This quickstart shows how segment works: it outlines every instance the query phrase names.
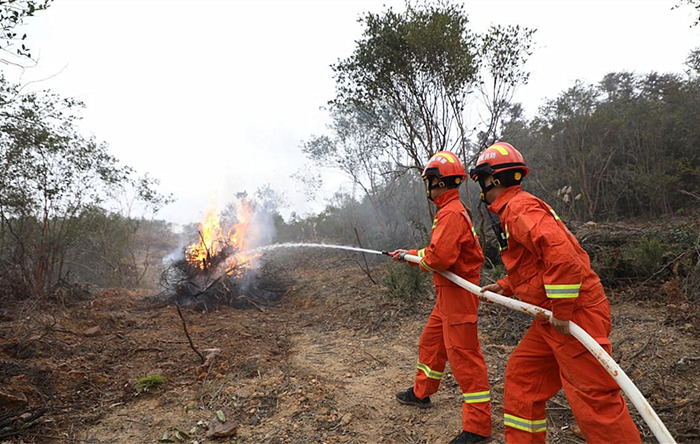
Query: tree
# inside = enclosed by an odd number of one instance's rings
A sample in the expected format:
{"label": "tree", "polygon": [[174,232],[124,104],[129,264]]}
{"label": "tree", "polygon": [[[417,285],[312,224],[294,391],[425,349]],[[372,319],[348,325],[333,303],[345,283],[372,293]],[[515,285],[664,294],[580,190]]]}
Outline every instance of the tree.
{"label": "tree", "polygon": [[698,26],[700,23],[700,0],[679,0],[678,2],[672,9],[678,8],[682,5],[686,5],[690,6],[695,9],[695,13],[696,15],[695,20],[692,26]]}
{"label": "tree", "polygon": [[318,166],[335,168],[341,171],[352,180],[353,184],[359,187],[374,209],[375,215],[381,226],[386,229],[386,223],[379,209],[380,204],[379,197],[381,187],[387,185],[387,180],[395,170],[394,163],[386,148],[386,143],[376,131],[365,131],[368,125],[365,121],[367,115],[356,108],[342,111],[338,109],[332,109],[333,122],[330,127],[332,136],[322,136],[314,137],[302,145],[302,152]]}
{"label": "tree", "polygon": [[[427,3],[408,4],[405,12],[395,12],[391,8],[380,14],[367,13],[360,20],[366,27],[351,56],[332,66],[336,80],[336,97],[328,103],[334,123],[330,127],[332,135],[315,138],[305,146],[307,155],[321,164],[339,166],[372,199],[377,186],[409,170],[422,171],[425,162],[439,150],[451,150],[463,159],[465,165],[470,164],[488,141],[494,139],[502,115],[516,85],[527,81],[527,75],[522,69],[530,53],[531,39],[534,31],[518,27],[492,27],[484,36],[469,30],[464,6],[446,2],[435,5]],[[468,105],[476,105],[477,93],[484,100],[488,115],[481,123],[466,120],[465,110]],[[481,125],[478,143],[469,141]]]}
{"label": "tree", "polygon": [[[51,0],[43,0],[39,1],[27,0],[0,0],[0,49],[8,56],[18,56],[22,58],[31,58],[30,49],[24,44],[27,34],[18,35],[16,28],[24,22],[25,18],[33,16],[35,12],[43,10],[49,7]],[[8,62],[7,57],[0,57],[0,60]],[[15,46],[19,45],[14,52],[10,49],[17,47]]]}
{"label": "tree", "polygon": [[135,179],[132,168],[120,165],[116,158],[110,155],[105,144],[83,136],[76,131],[77,110],[84,106],[80,102],[47,92],[20,95],[17,87],[0,78],[0,221],[2,228],[0,251],[2,278],[21,294],[40,296],[48,292],[69,273],[64,267],[70,248],[83,233],[82,223],[94,208],[100,207],[116,190],[134,186],[140,198],[157,205],[167,202],[151,188],[153,182]]}
{"label": "tree", "polygon": [[689,58],[689,70],[687,79],[675,74],[650,73],[644,76],[625,72],[607,74],[597,85],[584,85],[579,82],[540,109],[539,114],[529,124],[515,118],[507,123],[505,133],[522,151],[531,168],[531,176],[526,183],[548,194],[562,216],[582,220],[594,220],[644,216],[648,217],[692,211],[700,195],[700,157],[697,153],[700,137],[697,121],[700,117],[700,81],[694,69],[694,51]]}

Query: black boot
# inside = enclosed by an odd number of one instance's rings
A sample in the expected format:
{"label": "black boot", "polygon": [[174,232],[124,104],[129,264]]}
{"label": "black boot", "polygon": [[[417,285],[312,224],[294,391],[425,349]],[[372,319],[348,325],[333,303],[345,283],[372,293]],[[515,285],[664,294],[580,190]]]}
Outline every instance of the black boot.
{"label": "black boot", "polygon": [[451,440],[449,444],[473,444],[480,443],[484,444],[490,442],[491,440],[490,436],[486,437],[469,432],[463,430],[458,436]]}
{"label": "black boot", "polygon": [[396,394],[396,398],[401,404],[410,405],[416,406],[420,408],[428,408],[432,406],[429,396],[422,399],[416,397],[413,391],[413,386],[405,391],[400,392]]}

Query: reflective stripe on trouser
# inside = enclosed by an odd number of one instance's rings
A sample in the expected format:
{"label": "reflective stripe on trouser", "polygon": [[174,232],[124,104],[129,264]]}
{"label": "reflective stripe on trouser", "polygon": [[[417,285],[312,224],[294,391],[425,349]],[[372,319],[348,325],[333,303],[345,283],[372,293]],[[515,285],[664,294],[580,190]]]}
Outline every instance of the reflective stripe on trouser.
{"label": "reflective stripe on trouser", "polygon": [[417,367],[418,370],[424,372],[426,377],[428,378],[435,379],[439,380],[442,379],[443,373],[432,370],[429,366],[420,362],[418,362]]}
{"label": "reflective stripe on trouser", "polygon": [[[617,384],[597,360],[573,337],[558,333],[546,322],[536,319],[509,358],[506,370],[504,394],[505,434],[507,443],[545,443],[545,425],[541,422],[546,417],[545,402],[563,387],[575,418],[585,438],[588,443],[640,443],[641,439]],[[611,347],[607,338],[610,332],[610,318],[608,301],[574,311],[572,320],[589,333],[610,353]]]}
{"label": "reflective stripe on trouser", "polygon": [[469,404],[473,403],[488,402],[490,401],[490,391],[482,391],[484,392],[464,393],[462,395],[463,401]]}
{"label": "reflective stripe on trouser", "polygon": [[504,414],[504,426],[510,427],[530,433],[538,433],[546,431],[546,418],[539,419],[535,420],[531,420],[523,418],[508,414]]}
{"label": "reflective stripe on trouser", "polygon": [[487,370],[478,339],[476,321],[476,303],[465,306],[462,301],[469,297],[461,293],[457,287],[437,287],[438,300],[422,332],[419,344],[419,356],[413,391],[420,399],[434,394],[438,389],[445,366],[448,359],[455,379],[468,399],[463,396],[462,409],[462,429],[483,436],[491,435],[491,410]]}

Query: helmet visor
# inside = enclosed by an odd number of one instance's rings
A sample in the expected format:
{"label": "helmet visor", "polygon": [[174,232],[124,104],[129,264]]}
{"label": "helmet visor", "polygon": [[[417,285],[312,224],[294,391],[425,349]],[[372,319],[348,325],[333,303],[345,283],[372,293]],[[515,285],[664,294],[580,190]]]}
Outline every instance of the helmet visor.
{"label": "helmet visor", "polygon": [[483,163],[473,168],[470,168],[469,175],[474,181],[478,181],[478,178],[483,175],[493,175],[496,171],[487,163]]}

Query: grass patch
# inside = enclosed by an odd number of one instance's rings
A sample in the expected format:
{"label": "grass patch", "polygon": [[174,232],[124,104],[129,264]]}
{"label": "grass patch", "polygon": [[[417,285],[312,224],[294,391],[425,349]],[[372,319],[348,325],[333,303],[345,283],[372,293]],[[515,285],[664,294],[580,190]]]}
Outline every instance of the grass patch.
{"label": "grass patch", "polygon": [[166,379],[164,376],[157,374],[150,374],[137,378],[134,387],[137,391],[146,391],[157,388],[162,386],[166,383]]}

